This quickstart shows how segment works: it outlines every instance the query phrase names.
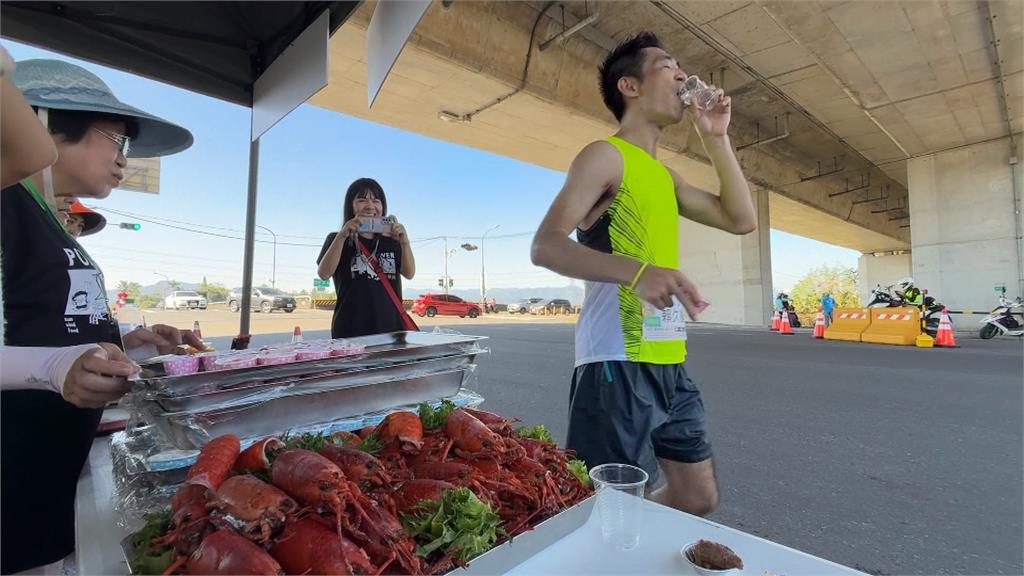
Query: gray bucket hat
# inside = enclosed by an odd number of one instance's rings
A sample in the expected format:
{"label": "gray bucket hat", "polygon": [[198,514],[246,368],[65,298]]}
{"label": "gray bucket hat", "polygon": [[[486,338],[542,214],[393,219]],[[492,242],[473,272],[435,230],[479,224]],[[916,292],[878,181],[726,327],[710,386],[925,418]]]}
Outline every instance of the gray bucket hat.
{"label": "gray bucket hat", "polygon": [[131,117],[138,122],[139,129],[137,137],[131,141],[129,157],[155,157],[173,154],[186,149],[193,144],[193,135],[184,128],[119,101],[112,93],[109,87],[97,76],[81,67],[64,61],[48,59],[30,59],[18,63],[12,75],[13,82],[22,92],[30,105],[49,109],[93,112]]}

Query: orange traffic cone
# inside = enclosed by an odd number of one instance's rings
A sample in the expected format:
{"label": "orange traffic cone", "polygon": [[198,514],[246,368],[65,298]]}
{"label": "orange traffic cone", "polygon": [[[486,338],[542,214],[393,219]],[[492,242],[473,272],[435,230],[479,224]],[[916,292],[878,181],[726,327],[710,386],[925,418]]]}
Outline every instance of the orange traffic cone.
{"label": "orange traffic cone", "polygon": [[299,343],[303,341],[303,338],[300,326],[295,326],[293,332],[292,343]]}
{"label": "orange traffic cone", "polygon": [[779,331],[779,334],[786,335],[793,335],[794,333],[791,327],[788,311],[784,310],[781,313],[781,319]]}
{"label": "orange traffic cone", "polygon": [[814,326],[813,337],[819,339],[824,338],[825,326],[823,310],[819,308]]}
{"label": "orange traffic cone", "polygon": [[773,316],[770,328],[771,331],[777,331],[780,329],[781,313],[777,311],[773,311]]}
{"label": "orange traffic cone", "polygon": [[203,339],[199,322],[198,320],[194,321],[194,322],[192,331],[198,339],[202,340]]}
{"label": "orange traffic cone", "polygon": [[951,322],[948,314],[948,310],[944,307],[941,314],[938,328],[935,339],[935,346],[944,347],[955,347],[957,346],[953,332]]}

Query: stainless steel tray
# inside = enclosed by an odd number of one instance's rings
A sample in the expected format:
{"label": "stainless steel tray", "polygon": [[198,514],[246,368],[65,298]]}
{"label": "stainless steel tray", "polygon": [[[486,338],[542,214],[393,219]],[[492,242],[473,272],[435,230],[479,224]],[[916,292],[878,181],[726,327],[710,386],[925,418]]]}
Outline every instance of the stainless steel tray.
{"label": "stainless steel tray", "polygon": [[[465,569],[457,568],[449,572],[444,576],[476,576],[504,574],[582,526],[587,522],[594,508],[595,496],[590,497],[540,523],[535,528],[497,546],[470,561]],[[580,551],[570,551],[567,553],[577,553]]]}
{"label": "stainless steel tray", "polygon": [[234,434],[242,438],[279,434],[296,428],[368,413],[406,404],[413,404],[456,395],[475,364],[460,369],[363,385],[355,385],[323,391],[285,396],[257,403],[232,408],[193,413],[185,412],[170,414],[148,411],[146,417],[169,443],[180,449],[198,449],[210,439],[223,434]]}
{"label": "stainless steel tray", "polygon": [[284,379],[318,374],[375,368],[391,364],[484,350],[477,344],[487,338],[451,333],[406,331],[346,339],[351,342],[365,346],[365,352],[359,355],[318,360],[300,361],[282,365],[263,366],[175,376],[166,375],[160,362],[145,364],[139,374],[133,378],[135,390],[151,399],[193,395],[242,386],[273,385]]}
{"label": "stainless steel tray", "polygon": [[256,403],[285,396],[329,391],[338,388],[368,385],[424,374],[460,369],[473,363],[476,352],[463,352],[442,357],[394,364],[384,367],[367,367],[351,370],[322,372],[309,375],[275,380],[271,385],[265,382],[249,383],[218,390],[183,396],[157,396],[152,400],[142,401],[156,406],[156,412],[176,413],[185,412],[195,413]]}

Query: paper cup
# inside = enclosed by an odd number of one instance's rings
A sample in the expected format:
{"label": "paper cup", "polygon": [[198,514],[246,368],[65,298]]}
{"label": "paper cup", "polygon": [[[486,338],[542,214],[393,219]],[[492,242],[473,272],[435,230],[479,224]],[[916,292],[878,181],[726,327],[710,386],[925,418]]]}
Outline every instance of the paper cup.
{"label": "paper cup", "polygon": [[173,376],[191,374],[198,372],[199,368],[199,359],[193,355],[180,355],[164,360],[163,363],[165,374]]}

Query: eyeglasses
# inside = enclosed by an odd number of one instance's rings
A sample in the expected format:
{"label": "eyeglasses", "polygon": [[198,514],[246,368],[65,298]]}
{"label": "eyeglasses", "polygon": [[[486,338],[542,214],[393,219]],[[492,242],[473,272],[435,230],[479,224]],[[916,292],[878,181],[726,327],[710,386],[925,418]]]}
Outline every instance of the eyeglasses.
{"label": "eyeglasses", "polygon": [[119,146],[119,152],[127,158],[130,150],[131,138],[128,136],[114,133],[109,131],[94,127],[91,128]]}

